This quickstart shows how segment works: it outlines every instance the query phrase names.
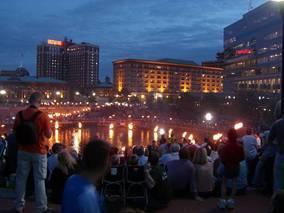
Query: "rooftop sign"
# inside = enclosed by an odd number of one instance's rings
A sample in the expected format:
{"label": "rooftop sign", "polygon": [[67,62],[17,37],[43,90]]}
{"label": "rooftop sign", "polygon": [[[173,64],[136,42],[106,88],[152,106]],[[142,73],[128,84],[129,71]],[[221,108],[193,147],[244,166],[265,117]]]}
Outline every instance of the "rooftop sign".
{"label": "rooftop sign", "polygon": [[239,50],[236,50],[235,54],[238,55],[246,55],[251,54],[254,52],[250,49],[243,49]]}
{"label": "rooftop sign", "polygon": [[63,46],[63,42],[61,41],[56,40],[48,39],[47,43],[51,45],[59,46]]}

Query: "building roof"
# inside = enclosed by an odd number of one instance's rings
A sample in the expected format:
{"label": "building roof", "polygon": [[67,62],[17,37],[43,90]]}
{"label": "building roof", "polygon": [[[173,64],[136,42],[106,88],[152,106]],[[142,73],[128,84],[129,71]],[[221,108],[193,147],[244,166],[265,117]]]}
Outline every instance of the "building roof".
{"label": "building roof", "polygon": [[196,65],[200,65],[195,62],[191,60],[183,60],[177,59],[165,58],[163,59],[156,60],[158,61],[172,63],[179,64],[183,64]]}
{"label": "building roof", "polygon": [[148,63],[158,65],[156,64],[163,65],[173,65],[178,66],[189,67],[199,69],[215,71],[223,71],[223,69],[222,68],[218,68],[205,66],[199,65],[195,65],[187,63],[185,64],[180,62],[183,60],[179,60],[179,63],[171,61],[172,62],[166,61],[157,60],[153,60],[135,59],[123,59],[119,60],[113,61],[113,64],[120,63],[129,62],[144,63]]}
{"label": "building roof", "polygon": [[[229,29],[239,24],[242,24],[246,19],[252,17],[250,18],[254,19],[256,18],[252,16],[254,16],[260,14],[260,11],[266,11],[271,12],[271,8],[273,10],[279,11],[280,6],[278,5],[281,4],[282,4],[282,2],[272,1],[267,1],[257,7],[249,11],[244,14],[243,15],[240,19],[225,27],[224,29]],[[279,17],[280,17],[280,12],[278,13]],[[260,21],[259,23],[261,23]]]}
{"label": "building roof", "polygon": [[97,83],[96,88],[112,88],[113,86],[113,84],[111,83],[110,83],[103,82],[98,84]]}
{"label": "building roof", "polygon": [[12,76],[19,77],[28,76],[30,75],[28,70],[26,68],[22,67],[19,67],[15,70],[0,70],[0,76]]}
{"label": "building roof", "polygon": [[55,79],[47,78],[42,78],[44,77],[39,78],[32,76],[16,77],[4,76],[0,76],[0,82],[6,82],[29,83],[53,83],[62,84],[66,84],[67,82]]}

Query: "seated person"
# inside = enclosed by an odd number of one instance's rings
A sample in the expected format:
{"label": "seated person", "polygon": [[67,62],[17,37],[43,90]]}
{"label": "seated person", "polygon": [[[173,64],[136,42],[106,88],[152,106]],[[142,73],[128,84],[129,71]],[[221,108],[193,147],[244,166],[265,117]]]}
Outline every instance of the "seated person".
{"label": "seated person", "polygon": [[136,154],[134,154],[128,158],[127,165],[133,166],[137,166],[138,164],[138,158]]}
{"label": "seated person", "polygon": [[58,164],[58,153],[60,153],[65,147],[64,145],[59,143],[54,143],[52,147],[52,151],[49,157],[48,158],[47,164],[48,172],[48,178],[46,179],[50,180],[53,170],[55,169]]}
{"label": "seated person", "polygon": [[160,164],[162,165],[166,165],[167,163],[167,162],[175,160],[179,160],[179,156],[180,146],[178,143],[174,143],[170,145],[170,153],[163,154],[160,159]]}
{"label": "seated person", "polygon": [[136,151],[138,158],[138,166],[144,166],[146,165],[148,161],[148,157],[146,156],[145,155],[144,147],[142,146],[138,146]]}
{"label": "seated person", "polygon": [[205,148],[200,148],[196,150],[196,151],[193,158],[193,162],[195,167],[196,173],[197,190],[200,197],[205,197],[205,198],[210,196],[211,195],[214,188],[213,163],[209,162],[208,163],[207,152]]}
{"label": "seated person", "polygon": [[149,181],[147,181],[149,190],[149,205],[152,210],[161,208],[166,207],[169,200],[169,190],[167,182],[167,174],[164,168],[165,167],[160,166],[159,163],[159,153],[157,152],[152,152],[151,156],[149,158],[150,167],[146,172],[146,177],[150,178],[150,183],[149,185]]}
{"label": "seated person", "polygon": [[189,159],[189,153],[187,148],[184,148],[179,151],[179,155],[180,159],[167,162],[166,167],[168,176],[168,180],[170,188],[173,190],[174,194],[187,196],[192,194],[193,198],[197,198],[196,176],[196,174],[194,166],[190,160]]}
{"label": "seated person", "polygon": [[76,167],[76,161],[71,154],[66,150],[64,150],[58,154],[58,164],[54,170],[53,170],[50,181],[50,186],[52,191],[51,198],[53,202],[57,203],[61,203],[62,196],[64,188],[65,182],[67,181],[68,177],[75,173]]}

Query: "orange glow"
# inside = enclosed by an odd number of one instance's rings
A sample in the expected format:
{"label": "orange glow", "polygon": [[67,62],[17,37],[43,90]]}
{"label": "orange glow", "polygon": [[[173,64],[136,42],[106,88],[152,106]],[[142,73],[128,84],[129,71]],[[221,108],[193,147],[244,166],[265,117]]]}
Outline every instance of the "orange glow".
{"label": "orange glow", "polygon": [[223,134],[222,133],[218,133],[214,135],[213,136],[213,140],[217,141],[218,140],[222,138]]}
{"label": "orange glow", "polygon": [[128,125],[128,129],[131,130],[133,130],[134,125],[132,124],[134,123],[129,123]]}
{"label": "orange glow", "polygon": [[57,120],[55,123],[55,129],[58,129],[59,127],[59,122]]}
{"label": "orange glow", "polygon": [[238,122],[240,123],[236,123],[234,126],[234,129],[237,130],[241,129],[242,127],[243,129],[243,125],[244,126],[242,122]]}
{"label": "orange glow", "polygon": [[51,45],[59,46],[63,46],[65,44],[61,41],[56,40],[48,39],[47,43]]}

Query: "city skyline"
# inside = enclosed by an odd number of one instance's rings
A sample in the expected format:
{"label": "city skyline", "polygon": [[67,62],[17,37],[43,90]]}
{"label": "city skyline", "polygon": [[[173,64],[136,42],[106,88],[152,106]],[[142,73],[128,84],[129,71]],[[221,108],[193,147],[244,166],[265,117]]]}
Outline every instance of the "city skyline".
{"label": "city skyline", "polygon": [[[239,19],[248,10],[248,0],[240,0],[238,6],[232,1],[221,0],[217,2],[213,0],[206,0],[201,3],[197,0],[189,1],[182,0],[175,2],[169,0],[145,1],[134,1],[124,0],[117,2],[108,0],[109,4],[102,0],[84,0],[71,2],[66,0],[58,2],[54,0],[38,3],[34,0],[28,0],[24,2],[16,0],[2,3],[0,27],[1,27],[0,44],[2,48],[0,52],[0,69],[13,69],[22,64],[34,75],[36,71],[36,45],[49,38],[63,40],[65,36],[77,42],[89,42],[100,46],[101,52],[100,61],[101,65],[100,70],[102,80],[106,74],[112,77],[112,61],[123,58],[143,58],[147,59],[174,58],[194,60],[199,63],[204,60],[214,59],[216,52],[223,50],[223,28]],[[254,0],[254,7],[257,7],[266,0]]]}

